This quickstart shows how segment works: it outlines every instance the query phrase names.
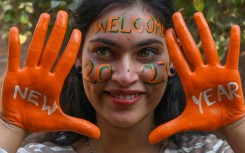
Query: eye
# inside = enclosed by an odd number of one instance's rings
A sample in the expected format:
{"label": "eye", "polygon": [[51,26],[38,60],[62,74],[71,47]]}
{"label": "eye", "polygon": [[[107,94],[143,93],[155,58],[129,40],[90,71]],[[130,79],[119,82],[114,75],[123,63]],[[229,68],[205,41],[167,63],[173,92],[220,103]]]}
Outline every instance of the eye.
{"label": "eye", "polygon": [[155,49],[151,48],[144,48],[140,50],[137,55],[140,57],[151,57],[155,55],[156,53],[157,55],[157,51]]}
{"label": "eye", "polygon": [[95,54],[98,56],[103,56],[108,57],[112,56],[110,49],[106,47],[102,47],[100,48],[96,48],[95,50]]}

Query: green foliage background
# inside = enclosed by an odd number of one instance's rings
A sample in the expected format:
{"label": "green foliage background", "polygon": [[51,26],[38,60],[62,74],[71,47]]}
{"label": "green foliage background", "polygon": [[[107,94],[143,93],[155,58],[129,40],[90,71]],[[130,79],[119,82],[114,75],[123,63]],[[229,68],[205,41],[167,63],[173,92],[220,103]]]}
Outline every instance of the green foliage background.
{"label": "green foliage background", "polygon": [[[175,10],[182,12],[186,22],[193,36],[201,50],[201,44],[195,24],[193,20],[193,14],[198,11],[203,12],[208,22],[214,38],[216,42],[217,47],[220,58],[223,58],[227,50],[229,40],[230,28],[232,24],[236,24],[240,25],[241,29],[241,49],[245,51],[245,0],[180,0],[175,0]],[[4,38],[8,37],[8,31],[11,26],[16,26],[20,29],[20,33],[21,43],[25,43],[32,34],[36,23],[40,14],[44,12],[50,13],[52,18],[55,17],[58,10],[65,10],[71,13],[76,7],[80,0],[2,0],[0,3],[0,12],[2,12],[0,15],[0,35]],[[52,22],[55,19],[51,19]]]}
{"label": "green foliage background", "polygon": [[175,0],[175,8],[182,13],[187,23],[189,28],[201,51],[202,51],[200,39],[195,25],[193,19],[193,14],[198,11],[203,12],[204,15],[208,23],[213,36],[216,43],[216,46],[218,50],[219,56],[222,60],[225,54],[228,49],[231,25],[236,24],[240,26],[241,30],[241,52],[245,52],[245,0],[187,0]]}

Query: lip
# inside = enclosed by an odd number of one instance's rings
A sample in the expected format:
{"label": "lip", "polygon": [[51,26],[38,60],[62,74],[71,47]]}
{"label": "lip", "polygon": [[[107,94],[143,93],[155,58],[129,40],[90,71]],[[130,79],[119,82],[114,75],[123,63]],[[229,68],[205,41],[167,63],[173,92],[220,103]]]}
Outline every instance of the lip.
{"label": "lip", "polygon": [[[107,91],[106,92],[106,96],[111,99],[111,101],[115,104],[125,106],[132,105],[136,103],[142,96],[143,93],[144,95],[144,92],[140,90],[125,90],[115,89],[111,89]],[[114,96],[112,95],[133,95],[133,99],[132,97],[129,99],[121,99],[117,98]]]}

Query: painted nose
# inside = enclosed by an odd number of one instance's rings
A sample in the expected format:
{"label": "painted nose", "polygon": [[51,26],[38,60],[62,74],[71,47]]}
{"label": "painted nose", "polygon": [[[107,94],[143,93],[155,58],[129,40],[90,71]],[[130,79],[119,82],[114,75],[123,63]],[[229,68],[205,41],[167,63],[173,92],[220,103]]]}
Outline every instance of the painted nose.
{"label": "painted nose", "polygon": [[117,82],[118,83],[122,86],[126,87],[131,85],[137,81],[138,79],[139,81],[139,68],[137,68],[136,64],[134,64],[131,60],[130,62],[130,58],[125,58],[125,59],[119,62],[118,63],[116,67],[114,67],[112,75],[112,80]]}

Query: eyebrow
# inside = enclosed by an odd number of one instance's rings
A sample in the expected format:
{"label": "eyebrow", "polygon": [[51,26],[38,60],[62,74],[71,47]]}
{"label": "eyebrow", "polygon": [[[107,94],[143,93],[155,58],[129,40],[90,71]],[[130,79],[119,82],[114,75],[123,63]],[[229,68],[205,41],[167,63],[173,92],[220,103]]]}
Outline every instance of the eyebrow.
{"label": "eyebrow", "polygon": [[112,46],[122,47],[121,46],[120,44],[108,39],[104,38],[98,38],[90,40],[90,43],[99,42]]}
{"label": "eyebrow", "polygon": [[136,44],[135,47],[146,46],[146,45],[157,44],[163,45],[164,44],[160,41],[156,39],[152,38],[148,39],[147,39]]}
{"label": "eyebrow", "polygon": [[[114,40],[110,40],[105,38],[99,38],[101,37],[90,40],[90,43],[99,42],[112,46],[118,47],[122,48],[122,45],[113,41]],[[134,44],[134,47],[138,47],[145,46],[153,44],[158,44],[162,45],[164,44],[160,41],[156,39],[152,38],[148,39],[147,39],[138,43],[137,42],[135,46]]]}

